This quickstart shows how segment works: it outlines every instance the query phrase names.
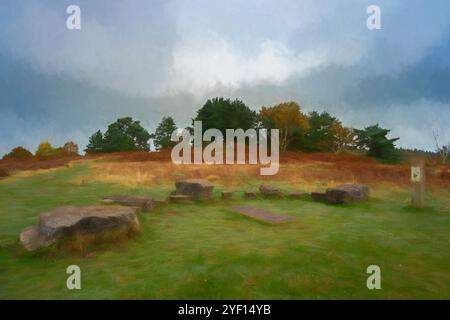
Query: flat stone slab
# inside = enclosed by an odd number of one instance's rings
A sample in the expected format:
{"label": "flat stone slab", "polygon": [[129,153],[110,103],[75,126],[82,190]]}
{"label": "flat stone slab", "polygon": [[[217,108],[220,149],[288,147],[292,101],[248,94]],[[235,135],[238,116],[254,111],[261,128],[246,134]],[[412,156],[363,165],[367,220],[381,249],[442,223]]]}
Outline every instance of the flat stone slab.
{"label": "flat stone slab", "polygon": [[22,244],[27,250],[32,251],[44,246],[46,246],[72,235],[77,232],[85,234],[98,234],[107,231],[139,228],[139,222],[133,208],[122,206],[87,206],[83,207],[71,206],[57,208],[40,214],[38,225],[28,227],[21,232],[20,236],[20,240]]}
{"label": "flat stone slab", "polygon": [[292,220],[292,217],[284,215],[280,215],[274,214],[266,210],[248,206],[237,206],[232,208],[232,210],[237,212],[243,215],[253,219],[265,222],[272,224],[277,224],[286,222]]}
{"label": "flat stone slab", "polygon": [[171,203],[192,203],[193,201],[193,197],[189,195],[170,195],[169,198]]}
{"label": "flat stone slab", "polygon": [[154,208],[155,206],[154,199],[149,197],[139,196],[111,195],[113,196],[109,196],[103,197],[102,202],[104,204],[117,204],[125,206],[134,207],[139,208],[143,210],[150,210]]}

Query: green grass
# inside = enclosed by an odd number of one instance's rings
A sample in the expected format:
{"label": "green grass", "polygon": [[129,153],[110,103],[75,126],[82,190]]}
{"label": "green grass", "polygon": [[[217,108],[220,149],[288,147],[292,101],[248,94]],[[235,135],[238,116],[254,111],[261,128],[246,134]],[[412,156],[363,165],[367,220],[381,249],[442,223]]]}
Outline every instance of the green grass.
{"label": "green grass", "polygon": [[[23,228],[36,222],[39,213],[56,206],[98,204],[100,196],[116,193],[161,195],[174,187],[125,189],[118,185],[91,183],[83,185],[73,183],[75,178],[89,173],[90,168],[85,163],[26,177],[10,177],[0,181],[0,299],[184,299],[318,299],[322,298],[393,299],[450,299],[450,211],[448,205],[449,192],[444,191],[438,195],[433,194],[428,199],[429,207],[419,210],[407,206],[408,190],[388,194],[383,198],[373,198],[369,203],[346,206],[331,206],[304,200],[247,200],[239,199],[229,202],[215,201],[209,204],[171,205],[138,215],[144,232],[120,246],[111,245],[106,248],[93,248],[93,257],[87,258],[80,254],[59,253],[55,254],[30,254],[19,251],[18,236]],[[231,206],[244,203],[294,217],[293,222],[274,226],[248,219],[232,211]],[[69,291],[66,287],[66,267],[72,264],[80,265],[82,272],[82,290]],[[366,267],[372,264],[380,265],[382,274],[382,290],[368,290],[366,286]]]}

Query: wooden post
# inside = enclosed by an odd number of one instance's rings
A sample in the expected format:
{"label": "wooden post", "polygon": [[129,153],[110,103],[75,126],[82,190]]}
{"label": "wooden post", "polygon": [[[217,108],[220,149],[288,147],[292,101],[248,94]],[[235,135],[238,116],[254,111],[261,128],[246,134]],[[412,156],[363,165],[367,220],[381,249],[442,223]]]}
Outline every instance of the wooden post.
{"label": "wooden post", "polygon": [[421,209],[424,205],[425,197],[425,161],[424,157],[420,156],[416,156],[412,158],[411,165],[411,180],[413,187],[412,201],[412,205]]}

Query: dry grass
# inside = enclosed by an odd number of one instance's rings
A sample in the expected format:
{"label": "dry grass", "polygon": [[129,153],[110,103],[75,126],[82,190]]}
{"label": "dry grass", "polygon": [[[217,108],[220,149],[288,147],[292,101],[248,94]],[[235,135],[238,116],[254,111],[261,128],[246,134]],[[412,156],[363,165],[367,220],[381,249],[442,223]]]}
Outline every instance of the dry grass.
{"label": "dry grass", "polygon": [[[87,176],[82,176],[72,182],[76,185],[87,185],[91,182],[104,182],[121,184],[128,187],[143,186],[150,186],[156,184],[172,184],[175,180],[191,178],[199,178],[206,179],[216,184],[231,187],[251,185],[255,180],[264,180],[288,184],[293,187],[305,190],[315,190],[342,183],[364,183],[372,186],[387,185],[402,187],[410,186],[410,168],[408,164],[387,165],[378,163],[372,159],[355,154],[313,153],[289,152],[282,155],[280,161],[280,168],[278,174],[273,176],[260,176],[260,165],[176,165],[171,162],[169,149],[158,152],[139,152],[104,154],[90,155],[82,157],[43,161],[0,161],[0,175],[12,173],[21,176],[31,175],[37,172],[63,166],[71,166],[70,162],[76,160],[90,163],[94,170]],[[430,165],[427,168],[427,187],[432,191],[450,187],[450,166]]]}
{"label": "dry grass", "polygon": [[13,172],[26,171],[45,170],[53,168],[62,167],[68,165],[72,161],[83,158],[79,156],[69,156],[63,158],[48,160],[39,160],[35,159],[27,160],[16,160],[12,159],[0,160],[0,171],[8,172],[12,173]]}
{"label": "dry grass", "polygon": [[9,176],[9,173],[6,169],[0,168],[0,177],[5,177]]}
{"label": "dry grass", "polygon": [[[141,155],[131,154],[111,155],[103,156],[92,163],[94,170],[93,174],[88,177],[79,178],[85,181],[98,181],[122,184],[128,187],[172,183],[176,180],[190,178],[202,178],[223,186],[245,186],[256,180],[275,181],[279,183],[285,183],[305,190],[331,186],[342,183],[361,183],[372,185],[389,184],[393,186],[405,187],[410,185],[410,165],[392,165],[380,164],[371,159],[362,156],[319,153],[313,154],[289,153],[282,156],[278,174],[273,176],[260,176],[260,165],[175,165],[167,158],[167,154],[158,155],[156,159],[151,154]],[[448,167],[439,166],[427,167],[427,184],[431,190],[450,187],[450,172]]]}

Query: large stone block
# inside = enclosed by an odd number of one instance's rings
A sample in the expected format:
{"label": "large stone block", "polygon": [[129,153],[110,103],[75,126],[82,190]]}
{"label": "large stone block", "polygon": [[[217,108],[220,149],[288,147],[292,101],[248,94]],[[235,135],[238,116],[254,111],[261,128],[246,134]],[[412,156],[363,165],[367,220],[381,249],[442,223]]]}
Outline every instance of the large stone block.
{"label": "large stone block", "polygon": [[99,234],[105,231],[110,231],[128,229],[133,230],[139,227],[139,222],[133,209],[129,207],[119,206],[89,206],[83,207],[69,206],[54,209],[40,214],[38,225],[26,228],[20,235],[20,240],[26,249],[30,251],[49,245],[77,233],[86,234]]}
{"label": "large stone block", "polygon": [[186,180],[183,180],[176,182],[176,195],[187,195],[191,196],[195,200],[206,200],[212,198],[212,193],[214,185],[209,182],[205,180],[199,179],[190,179]]}
{"label": "large stone block", "polygon": [[325,193],[317,192],[311,192],[311,194],[310,195],[313,200],[316,201],[322,202],[325,201],[326,195]]}
{"label": "large stone block", "polygon": [[343,185],[340,185],[333,188],[330,188],[326,190],[325,200],[327,203],[334,204],[350,203],[354,201],[367,201],[369,196],[369,190],[368,186],[364,185],[356,184],[347,184]]}
{"label": "large stone block", "polygon": [[153,198],[141,196],[131,196],[117,195],[113,195],[111,196],[107,196],[103,198],[103,203],[106,204],[111,204],[109,203],[116,204],[126,206],[133,207],[148,211],[149,210],[153,209],[155,207],[155,203]]}

